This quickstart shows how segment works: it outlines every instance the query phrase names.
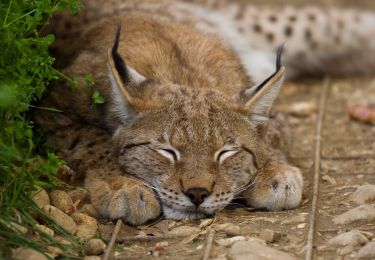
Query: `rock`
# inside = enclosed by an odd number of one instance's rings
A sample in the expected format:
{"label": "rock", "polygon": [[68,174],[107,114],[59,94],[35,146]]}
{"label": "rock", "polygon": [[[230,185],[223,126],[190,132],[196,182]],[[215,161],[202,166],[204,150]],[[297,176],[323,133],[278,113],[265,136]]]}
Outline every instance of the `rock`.
{"label": "rock", "polygon": [[368,242],[369,240],[361,231],[357,230],[351,230],[351,231],[340,234],[330,239],[326,242],[330,245],[337,246],[349,246],[347,245],[353,246],[362,245]]}
{"label": "rock", "polygon": [[359,259],[375,259],[375,240],[372,240],[372,241],[368,243],[359,250],[356,256]]}
{"label": "rock", "polygon": [[29,230],[25,227],[15,222],[11,222],[7,223],[4,223],[4,225],[5,225],[14,232],[20,232],[22,234],[26,234],[28,231]]}
{"label": "rock", "polygon": [[42,209],[46,214],[49,217],[53,220],[65,230],[71,234],[75,234],[77,230],[77,226],[73,219],[69,216],[57,208],[53,206],[49,205],[45,205]]}
{"label": "rock", "polygon": [[350,254],[355,251],[357,250],[357,246],[349,245],[342,248],[339,248],[338,250],[338,254],[342,256]]}
{"label": "rock", "polygon": [[271,243],[280,239],[282,234],[269,229],[265,229],[260,232],[260,238],[267,242],[267,243]]}
{"label": "rock", "polygon": [[93,255],[95,256],[103,254],[106,247],[106,244],[100,239],[94,238],[96,239],[90,239],[85,246],[85,251],[87,255]]}
{"label": "rock", "polygon": [[101,260],[101,257],[99,256],[87,256],[83,257],[83,260]]}
{"label": "rock", "polygon": [[73,207],[73,202],[69,195],[64,191],[60,190],[55,190],[50,193],[50,195],[51,205],[55,206],[57,208],[66,213],[70,212],[72,207]]}
{"label": "rock", "polygon": [[77,226],[76,238],[77,237],[80,239],[85,241],[90,239],[97,235],[96,234],[98,229],[98,227],[97,226],[86,224],[81,224]]}
{"label": "rock", "polygon": [[293,104],[288,107],[287,112],[292,115],[299,117],[305,117],[309,116],[316,111],[316,104],[313,102],[298,102]]}
{"label": "rock", "polygon": [[96,226],[98,225],[96,219],[92,217],[82,213],[78,212],[74,213],[71,216],[76,223],[76,224],[80,225],[81,224],[86,224]]}
{"label": "rock", "polygon": [[47,246],[46,249],[46,253],[52,257],[53,258],[55,258],[63,254],[63,252],[60,248],[52,246]]}
{"label": "rock", "polygon": [[99,216],[98,212],[96,210],[92,204],[84,204],[79,211],[79,212],[95,218],[98,218]]}
{"label": "rock", "polygon": [[282,221],[281,224],[292,224],[296,223],[303,222],[307,219],[306,218],[307,213],[300,213],[295,216],[290,218],[290,217],[287,218]]}
{"label": "rock", "polygon": [[89,192],[85,189],[81,188],[77,188],[73,190],[67,192],[73,202],[74,203],[78,202],[82,205],[83,203],[88,202],[89,198]]}
{"label": "rock", "polygon": [[48,258],[43,254],[42,253],[30,248],[19,247],[21,248],[17,248],[12,254],[12,258],[15,260],[47,260]]}
{"label": "rock", "polygon": [[98,229],[98,225],[96,219],[85,214],[78,212],[72,214],[72,217],[74,221],[78,224],[76,236],[82,240],[87,240],[95,236]]}
{"label": "rock", "polygon": [[66,245],[72,245],[72,242],[65,238],[57,235],[56,237],[55,235],[55,240],[60,243]]}
{"label": "rock", "polygon": [[375,185],[371,185],[367,184],[369,185],[364,185],[357,188],[357,189],[351,196],[351,200],[361,205],[364,204],[369,201],[375,199]]}
{"label": "rock", "polygon": [[206,227],[212,224],[213,223],[213,219],[206,219],[202,220],[199,226],[200,229],[201,227],[201,229]]}
{"label": "rock", "polygon": [[197,227],[184,226],[180,226],[171,230],[169,233],[171,235],[181,236],[182,237],[192,235],[192,234],[200,232],[200,229]]}
{"label": "rock", "polygon": [[218,231],[224,231],[226,235],[230,237],[233,236],[237,236],[241,235],[241,231],[240,227],[231,223],[224,223],[226,224],[222,224],[215,226],[215,229]]}
{"label": "rock", "polygon": [[220,239],[216,241],[217,244],[223,246],[227,247],[231,246],[234,242],[241,241],[245,241],[247,240],[246,237],[242,236],[235,236],[233,237],[224,239]]}
{"label": "rock", "polygon": [[375,219],[375,206],[374,204],[370,205],[366,204],[367,205],[362,205],[348,211],[344,213],[333,218],[333,222],[336,224],[345,224],[353,222],[358,220],[362,220],[371,221]]}
{"label": "rock", "polygon": [[31,198],[34,202],[39,208],[43,208],[46,205],[50,205],[50,199],[47,192],[43,189],[40,187],[36,187],[37,189],[31,192],[30,197],[31,195]]}
{"label": "rock", "polygon": [[233,244],[226,257],[231,260],[246,260],[253,259],[272,260],[276,259],[281,260],[286,260],[297,259],[290,255],[285,252],[278,250],[272,248],[261,244],[255,241],[238,241]]}
{"label": "rock", "polygon": [[333,186],[337,185],[337,184],[336,180],[332,177],[328,175],[323,175],[322,178],[322,180],[327,182],[328,183]]}
{"label": "rock", "polygon": [[52,237],[54,236],[54,230],[51,229],[44,225],[36,224],[36,228],[40,231],[47,234],[48,235]]}

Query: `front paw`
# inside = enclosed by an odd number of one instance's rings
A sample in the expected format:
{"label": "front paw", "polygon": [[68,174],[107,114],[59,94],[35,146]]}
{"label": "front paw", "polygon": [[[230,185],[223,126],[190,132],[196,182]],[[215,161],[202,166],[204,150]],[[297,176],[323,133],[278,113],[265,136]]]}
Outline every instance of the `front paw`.
{"label": "front paw", "polygon": [[296,208],[300,203],[302,198],[303,182],[302,174],[298,168],[284,164],[270,164],[263,169],[256,177],[252,186],[241,195],[245,198],[249,206],[256,208],[266,209],[272,211],[279,211],[279,210]]}
{"label": "front paw", "polygon": [[159,216],[161,212],[160,205],[153,192],[147,187],[143,185],[138,181],[121,176],[104,181],[93,181],[86,185],[90,192],[93,206],[100,212],[102,216],[115,220],[116,219],[122,218],[126,223],[134,225],[140,225]]}

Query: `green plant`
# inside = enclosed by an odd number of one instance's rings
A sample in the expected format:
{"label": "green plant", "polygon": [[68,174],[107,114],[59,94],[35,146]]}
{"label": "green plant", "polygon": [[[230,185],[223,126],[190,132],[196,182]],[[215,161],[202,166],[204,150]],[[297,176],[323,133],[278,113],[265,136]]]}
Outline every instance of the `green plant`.
{"label": "green plant", "polygon": [[38,148],[44,153],[37,155],[35,151],[39,144],[37,140],[33,124],[26,116],[33,102],[39,100],[51,81],[58,78],[60,73],[52,67],[54,60],[48,53],[48,47],[54,40],[54,35],[43,35],[43,30],[54,12],[69,9],[74,12],[78,10],[79,4],[78,0],[5,0],[0,2],[0,48],[1,52],[0,59],[0,256],[9,255],[11,246],[25,246],[40,250],[47,245],[53,245],[57,243],[43,235],[39,241],[34,241],[23,235],[13,224],[20,225],[35,233],[35,224],[31,215],[35,214],[49,225],[55,226],[58,233],[68,236],[59,228],[47,219],[39,209],[32,202],[27,194],[37,186],[49,188],[55,185],[55,177],[58,166],[64,163],[53,154]]}

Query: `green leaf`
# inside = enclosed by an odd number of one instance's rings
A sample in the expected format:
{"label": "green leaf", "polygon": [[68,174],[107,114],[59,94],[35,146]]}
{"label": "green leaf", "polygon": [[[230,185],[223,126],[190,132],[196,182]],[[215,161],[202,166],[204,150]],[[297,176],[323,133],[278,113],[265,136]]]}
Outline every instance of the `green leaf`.
{"label": "green leaf", "polygon": [[101,104],[105,103],[105,99],[101,96],[98,90],[95,90],[93,93],[92,98],[92,102],[94,105]]}

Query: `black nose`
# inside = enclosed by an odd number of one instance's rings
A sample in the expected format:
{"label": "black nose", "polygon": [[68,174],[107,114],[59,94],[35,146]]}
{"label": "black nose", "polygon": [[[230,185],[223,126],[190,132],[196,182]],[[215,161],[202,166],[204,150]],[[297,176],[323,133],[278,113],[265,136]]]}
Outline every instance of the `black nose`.
{"label": "black nose", "polygon": [[201,204],[202,204],[205,198],[208,197],[209,193],[209,191],[204,188],[192,188],[188,190],[187,189],[186,196],[188,196],[192,203],[197,207]]}

